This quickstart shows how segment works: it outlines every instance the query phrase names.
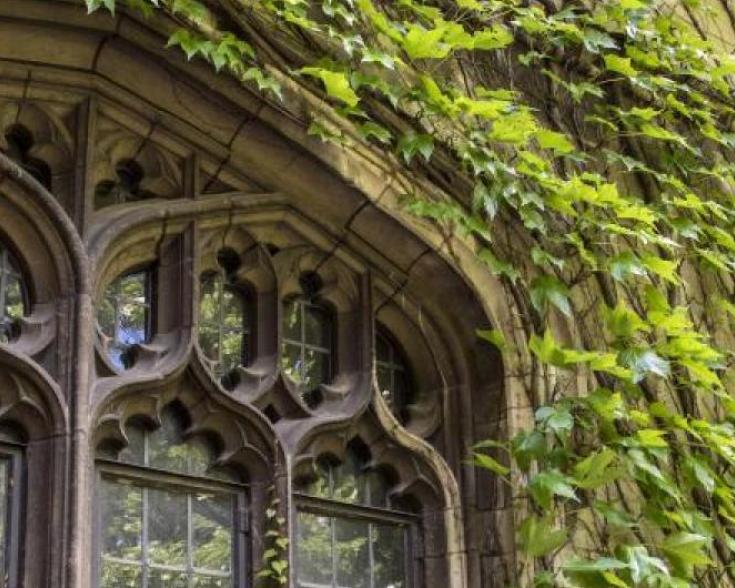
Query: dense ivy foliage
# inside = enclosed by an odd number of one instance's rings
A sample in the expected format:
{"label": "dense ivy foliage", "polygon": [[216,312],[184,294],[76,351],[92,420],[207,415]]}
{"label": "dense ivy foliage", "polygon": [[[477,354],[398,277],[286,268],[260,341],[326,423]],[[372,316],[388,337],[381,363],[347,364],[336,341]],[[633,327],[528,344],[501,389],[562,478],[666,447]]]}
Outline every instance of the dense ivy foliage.
{"label": "dense ivy foliage", "polygon": [[[406,190],[406,207],[473,244],[480,260],[500,279],[517,313],[516,341],[507,340],[508,327],[479,333],[512,358],[529,348],[533,375],[527,379],[528,402],[535,408],[535,422],[507,442],[489,441],[477,449],[476,463],[506,478],[517,494],[520,516],[518,583],[525,586],[634,587],[724,586],[735,580],[735,407],[730,376],[735,338],[733,123],[735,60],[711,32],[713,23],[735,21],[727,0],[538,0],[219,0],[118,0],[126,8],[151,14],[164,9],[182,23],[169,43],[262,91],[264,98],[277,104],[285,81],[322,94],[330,106],[313,113],[308,132],[349,149],[370,147],[397,155],[382,164],[416,179]],[[116,0],[87,0],[90,9],[115,9]]]}

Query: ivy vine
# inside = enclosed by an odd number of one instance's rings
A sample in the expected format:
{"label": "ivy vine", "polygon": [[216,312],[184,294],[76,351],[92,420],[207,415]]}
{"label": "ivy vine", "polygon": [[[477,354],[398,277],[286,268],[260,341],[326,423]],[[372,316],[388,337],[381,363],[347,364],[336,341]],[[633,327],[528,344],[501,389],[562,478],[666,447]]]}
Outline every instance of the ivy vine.
{"label": "ivy vine", "polygon": [[728,36],[735,39],[735,10],[728,0],[223,0],[86,0],[89,9],[164,11],[182,23],[168,43],[261,91],[264,99],[279,103],[286,83],[325,100],[306,123],[309,133],[348,149],[371,147],[388,173],[398,170],[406,178],[406,207],[473,245],[479,261],[500,279],[515,309],[517,323],[478,333],[515,361],[533,358],[526,389],[535,419],[508,441],[490,440],[476,447],[475,462],[511,483],[521,517],[517,543],[527,559],[518,563],[517,582],[523,586],[632,587],[674,588],[733,585],[735,581],[735,404],[732,375],[735,329],[734,82],[735,61]]}

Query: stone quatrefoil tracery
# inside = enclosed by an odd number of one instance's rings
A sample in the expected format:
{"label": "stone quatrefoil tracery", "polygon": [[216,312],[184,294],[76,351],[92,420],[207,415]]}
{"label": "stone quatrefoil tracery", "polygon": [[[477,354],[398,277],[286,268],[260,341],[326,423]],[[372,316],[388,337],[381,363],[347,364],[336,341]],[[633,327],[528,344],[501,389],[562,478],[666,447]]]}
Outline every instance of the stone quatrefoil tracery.
{"label": "stone quatrefoil tracery", "polygon": [[[269,325],[258,319],[257,288],[245,278],[250,270],[247,266],[251,256],[240,256],[231,246],[216,250],[215,263],[200,273],[197,341],[204,363],[225,389],[233,390],[242,385],[243,378],[254,372],[252,366],[262,354],[257,345],[258,328],[276,331],[276,324]],[[276,364],[305,405],[313,409],[323,401],[323,386],[330,386],[337,374],[336,350],[338,329],[336,323],[337,314],[330,300],[330,285],[317,272],[306,270],[300,272],[280,304],[281,323],[279,357]],[[97,318],[104,349],[111,363],[118,372],[134,367],[139,350],[155,336],[153,310],[156,305],[156,289],[153,285],[155,269],[149,268],[125,273],[113,279],[105,289],[98,307]],[[408,406],[413,400],[414,393],[410,370],[403,351],[385,328],[381,326],[376,336],[376,353],[375,368],[380,394],[401,422],[408,422]]]}

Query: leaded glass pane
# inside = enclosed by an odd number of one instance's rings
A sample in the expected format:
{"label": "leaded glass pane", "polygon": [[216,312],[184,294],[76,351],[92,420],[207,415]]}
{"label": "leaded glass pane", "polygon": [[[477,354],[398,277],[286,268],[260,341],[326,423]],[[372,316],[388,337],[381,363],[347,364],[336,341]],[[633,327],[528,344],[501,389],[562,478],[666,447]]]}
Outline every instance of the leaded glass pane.
{"label": "leaded glass pane", "polygon": [[379,513],[367,515],[360,505],[388,509],[387,482],[381,472],[364,468],[365,460],[358,446],[351,446],[344,460],[338,465],[322,460],[317,478],[309,483],[306,491],[312,496],[332,501],[339,511],[331,513],[328,504],[320,504],[317,513],[299,511],[298,516],[297,559],[297,576],[301,588],[403,588],[407,586],[408,571],[406,565],[408,549],[408,524],[384,522]]}
{"label": "leaded glass pane", "polygon": [[296,551],[298,582],[300,586],[332,586],[333,572],[333,563],[332,518],[320,516],[304,512],[298,512]]}
{"label": "leaded glass pane", "polygon": [[305,394],[318,389],[321,384],[329,383],[332,375],[332,333],[331,315],[325,308],[301,299],[297,299],[284,304],[283,327],[283,340],[281,352],[281,363],[284,374],[300,386]]}
{"label": "leaded glass pane", "polygon": [[[210,492],[189,488],[186,480],[172,486],[164,483],[152,485],[147,481],[116,477],[102,478],[100,491],[102,541],[100,575],[101,586],[140,588],[164,587],[169,588],[233,588],[234,517],[235,496],[225,490],[215,488]],[[163,411],[160,426],[153,431],[137,425],[127,426],[128,447],[119,453],[118,461],[189,475],[231,481],[237,477],[220,468],[212,468],[215,456],[207,440],[201,437],[185,440],[183,434],[184,424],[172,407]]]}
{"label": "leaded glass pane", "polygon": [[0,461],[0,575],[3,579],[7,574],[7,563],[6,559],[8,532],[8,510],[10,494],[10,460],[3,457]]}
{"label": "leaded glass pane", "polygon": [[408,365],[400,348],[385,334],[378,332],[376,336],[376,374],[378,388],[383,398],[399,419],[405,418],[405,410],[411,399],[411,385]]}
{"label": "leaded glass pane", "polygon": [[374,576],[374,588],[404,588],[406,584],[406,559],[405,555],[407,547],[406,542],[406,527],[391,525],[371,525],[373,538]]}
{"label": "leaded glass pane", "polygon": [[148,489],[148,538],[147,553],[150,564],[164,564],[168,566],[185,567],[187,558],[187,537],[188,503],[186,494],[155,489]]}
{"label": "leaded glass pane", "polygon": [[238,290],[228,283],[228,279],[223,270],[218,272],[210,272],[203,275],[201,281],[201,291],[199,329],[199,344],[202,351],[209,360],[213,370],[219,376],[226,375],[239,365],[245,365],[249,362],[250,351],[248,343],[250,331],[247,298]]}
{"label": "leaded glass pane", "polygon": [[232,499],[225,496],[213,496],[199,495],[192,501],[193,511],[193,566],[201,571],[230,572],[231,566],[233,511]]}
{"label": "leaded glass pane", "polygon": [[7,341],[13,338],[17,333],[17,320],[24,315],[24,287],[21,274],[15,261],[10,253],[0,244],[0,341]]}
{"label": "leaded glass pane", "polygon": [[367,522],[342,518],[335,518],[334,522],[335,526],[335,551],[337,579],[337,586],[348,588],[370,588],[371,564],[369,544],[370,532],[370,526]]}
{"label": "leaded glass pane", "polygon": [[114,561],[107,559],[103,559],[100,577],[100,588],[139,588],[142,584],[142,568],[137,565],[132,565]]}
{"label": "leaded glass pane", "polygon": [[102,534],[103,552],[105,556],[130,561],[141,561],[142,555],[143,489],[131,484],[122,484],[103,479],[101,488]]}
{"label": "leaded glass pane", "polygon": [[111,362],[119,369],[129,368],[132,364],[130,352],[133,346],[146,342],[149,336],[149,316],[150,310],[149,287],[149,273],[144,271],[124,275],[114,280],[106,289],[98,307],[97,318],[100,330],[109,338],[108,351]]}
{"label": "leaded glass pane", "polygon": [[188,574],[185,572],[166,569],[156,568],[153,567],[149,570],[147,586],[149,588],[188,588]]}

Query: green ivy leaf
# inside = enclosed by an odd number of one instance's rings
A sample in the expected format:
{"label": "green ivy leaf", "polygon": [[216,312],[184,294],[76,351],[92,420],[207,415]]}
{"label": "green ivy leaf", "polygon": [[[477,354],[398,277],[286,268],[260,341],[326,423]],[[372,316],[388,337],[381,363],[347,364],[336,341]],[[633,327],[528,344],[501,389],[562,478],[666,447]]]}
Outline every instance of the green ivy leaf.
{"label": "green ivy leaf", "polygon": [[518,536],[520,549],[526,553],[534,557],[541,557],[561,547],[567,540],[567,533],[566,529],[553,527],[550,518],[540,518],[535,516],[531,516],[524,520],[519,529]]}
{"label": "green ivy leaf", "polygon": [[530,287],[532,304],[537,311],[543,314],[547,311],[548,304],[554,307],[571,319],[572,311],[569,299],[569,288],[553,275],[545,275],[536,278],[532,281]]}
{"label": "green ivy leaf", "polygon": [[303,67],[299,72],[321,80],[328,95],[346,104],[351,107],[355,107],[359,102],[359,98],[350,85],[350,80],[347,74],[343,72],[331,70],[319,67]]}

